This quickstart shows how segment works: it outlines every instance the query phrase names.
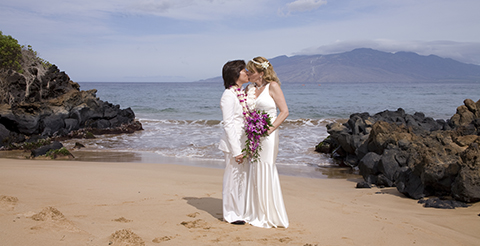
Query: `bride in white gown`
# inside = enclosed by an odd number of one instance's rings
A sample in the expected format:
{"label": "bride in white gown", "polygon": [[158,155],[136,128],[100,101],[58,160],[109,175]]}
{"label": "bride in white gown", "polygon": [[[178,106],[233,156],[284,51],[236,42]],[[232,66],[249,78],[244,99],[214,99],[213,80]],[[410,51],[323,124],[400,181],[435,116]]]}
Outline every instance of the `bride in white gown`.
{"label": "bride in white gown", "polygon": [[[261,149],[258,161],[251,163],[248,178],[247,187],[246,208],[245,217],[248,223],[254,226],[266,228],[278,227],[287,228],[289,223],[284,203],[276,165],[276,160],[278,152],[279,134],[277,129],[288,116],[288,108],[282,91],[280,87],[280,82],[268,60],[263,57],[257,57],[248,62],[247,69],[249,72],[249,80],[256,85],[255,95],[256,97],[255,109],[267,112],[272,120],[273,126],[268,130],[269,135],[261,140]],[[280,112],[277,117],[277,106]]]}

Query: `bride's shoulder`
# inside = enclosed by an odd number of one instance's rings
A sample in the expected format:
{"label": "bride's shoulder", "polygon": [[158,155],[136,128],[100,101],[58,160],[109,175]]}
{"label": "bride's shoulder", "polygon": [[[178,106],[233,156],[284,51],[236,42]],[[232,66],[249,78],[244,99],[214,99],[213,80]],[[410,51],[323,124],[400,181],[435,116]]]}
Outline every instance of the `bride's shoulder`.
{"label": "bride's shoulder", "polygon": [[276,90],[281,88],[279,83],[275,81],[271,81],[273,82],[269,82],[270,88],[271,89],[272,89]]}

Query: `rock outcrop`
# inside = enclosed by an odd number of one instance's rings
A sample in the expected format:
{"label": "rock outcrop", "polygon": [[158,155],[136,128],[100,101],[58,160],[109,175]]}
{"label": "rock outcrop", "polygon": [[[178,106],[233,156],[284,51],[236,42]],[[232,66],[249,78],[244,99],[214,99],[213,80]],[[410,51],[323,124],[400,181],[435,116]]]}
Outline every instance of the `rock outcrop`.
{"label": "rock outcrop", "polygon": [[394,186],[402,193],[411,198],[418,199],[427,196],[447,196],[463,202],[480,202],[480,100],[476,102],[466,98],[463,105],[457,108],[457,113],[448,120],[436,120],[421,113],[416,113],[412,115],[406,114],[403,109],[381,112],[372,116],[367,113],[352,114],[347,123],[332,123],[327,126],[327,131],[331,135],[317,146],[317,152],[329,153],[343,164],[358,168],[360,173],[368,184],[374,184],[378,186]]}
{"label": "rock outcrop", "polygon": [[130,132],[143,129],[141,124],[135,120],[135,113],[129,108],[120,110],[120,106],[103,101],[96,97],[96,90],[81,91],[79,85],[71,80],[65,72],[61,72],[54,64],[48,68],[34,61],[23,74],[10,70],[6,72],[0,73],[0,146],[7,146],[13,143],[23,142],[33,136],[39,136],[43,138],[65,137],[77,131],[89,129],[97,134]]}

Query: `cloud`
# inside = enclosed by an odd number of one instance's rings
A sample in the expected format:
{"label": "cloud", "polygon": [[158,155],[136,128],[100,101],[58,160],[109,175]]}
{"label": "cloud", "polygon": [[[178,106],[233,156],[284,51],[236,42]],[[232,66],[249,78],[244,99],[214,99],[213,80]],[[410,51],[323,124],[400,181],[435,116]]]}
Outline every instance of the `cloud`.
{"label": "cloud", "polygon": [[402,41],[383,39],[378,39],[374,40],[362,40],[340,41],[330,44],[312,48],[308,48],[294,54],[297,55],[306,55],[321,54],[323,55],[339,53],[350,51],[357,48],[370,48],[381,51],[394,53],[400,51],[414,52],[421,55],[429,55],[433,54],[441,57],[454,59],[461,62],[480,65],[480,42],[460,42],[440,40],[436,41]]}
{"label": "cloud", "polygon": [[254,0],[233,1],[221,0],[140,0],[132,3],[124,2],[125,11],[139,14],[154,15],[180,20],[215,20],[222,19],[226,17],[237,16],[243,16],[253,12],[256,8],[262,4]]}
{"label": "cloud", "polygon": [[3,33],[14,37],[22,44],[32,45],[42,58],[56,64],[76,81],[124,81],[131,80],[190,81],[218,76],[219,70],[226,61],[233,59],[250,59],[255,56],[275,57],[280,55],[340,53],[362,47],[366,47],[388,52],[409,51],[424,55],[433,54],[469,63],[480,64],[480,35],[474,23],[480,23],[480,16],[476,10],[480,8],[480,1],[466,0],[432,0],[420,1],[410,0],[394,1],[374,0],[364,1],[354,0],[334,1],[320,0],[100,0],[67,1],[61,0],[16,0],[0,2],[0,28]]}
{"label": "cloud", "polygon": [[[212,7],[213,3],[212,1],[200,0],[195,1],[193,0],[139,0],[141,1],[136,1],[131,4],[127,4],[125,11],[139,14],[154,15],[168,17],[176,19],[198,19],[205,18],[205,14],[203,10],[200,9],[206,5]],[[197,11],[192,13],[192,9],[197,9]]]}
{"label": "cloud", "polygon": [[304,12],[313,10],[318,8],[323,5],[327,4],[327,0],[297,0],[288,4],[287,3],[286,8],[289,13],[294,12]]}
{"label": "cloud", "polygon": [[133,4],[132,5],[135,9],[141,11],[150,12],[165,13],[174,8],[185,6],[182,1],[171,1],[166,0],[162,1],[140,1]]}
{"label": "cloud", "polygon": [[90,0],[74,1],[52,0],[17,0],[0,4],[0,13],[4,13],[6,9],[14,9],[18,11],[27,12],[46,18],[56,19],[60,18],[75,19],[86,18],[107,19],[114,15],[149,15],[160,16],[180,20],[208,20],[234,16],[243,16],[253,12],[261,6],[267,6],[273,1],[271,0],[260,2],[253,0],[232,1],[224,0],[120,0]]}
{"label": "cloud", "polygon": [[122,0],[117,1],[113,0],[91,0],[73,1],[51,0],[33,1],[35,0],[18,0],[0,4],[1,8],[20,11],[51,19],[56,19],[68,17],[73,18],[81,16],[86,17],[102,18],[111,13],[119,10]]}

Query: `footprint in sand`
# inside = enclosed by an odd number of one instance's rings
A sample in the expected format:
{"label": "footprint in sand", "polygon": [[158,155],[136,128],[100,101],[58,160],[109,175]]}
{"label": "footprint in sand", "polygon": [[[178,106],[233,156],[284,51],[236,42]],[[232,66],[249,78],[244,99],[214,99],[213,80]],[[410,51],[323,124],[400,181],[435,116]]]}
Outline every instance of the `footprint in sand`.
{"label": "footprint in sand", "polygon": [[288,237],[281,237],[283,238],[279,238],[278,241],[282,243],[288,243],[292,241],[292,239]]}
{"label": "footprint in sand", "polygon": [[120,217],[120,218],[112,220],[113,221],[124,223],[128,223],[133,221],[134,220],[130,220],[123,217]]}
{"label": "footprint in sand", "polygon": [[129,229],[123,229],[115,232],[110,236],[110,241],[109,245],[134,246],[145,246],[145,243],[143,239]]}
{"label": "footprint in sand", "polygon": [[193,218],[197,217],[199,214],[198,212],[194,212],[194,213],[189,214],[186,216]]}
{"label": "footprint in sand", "polygon": [[172,240],[174,237],[169,236],[165,236],[163,237],[158,237],[152,240],[152,242],[157,243],[159,243]]}
{"label": "footprint in sand", "polygon": [[59,210],[53,207],[46,207],[40,212],[32,215],[30,218],[36,221],[43,222],[38,225],[31,228],[32,230],[45,229],[50,229],[65,230],[73,232],[80,232],[81,230],[74,226],[72,222],[67,219]]}
{"label": "footprint in sand", "polygon": [[10,196],[0,195],[0,209],[7,210],[14,210],[15,207],[18,201],[18,198],[16,197]]}
{"label": "footprint in sand", "polygon": [[208,223],[201,219],[198,219],[194,221],[187,221],[181,222],[181,226],[182,225],[189,229],[196,228],[201,228],[207,230],[212,228],[208,225]]}

